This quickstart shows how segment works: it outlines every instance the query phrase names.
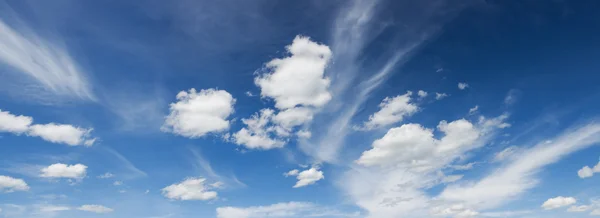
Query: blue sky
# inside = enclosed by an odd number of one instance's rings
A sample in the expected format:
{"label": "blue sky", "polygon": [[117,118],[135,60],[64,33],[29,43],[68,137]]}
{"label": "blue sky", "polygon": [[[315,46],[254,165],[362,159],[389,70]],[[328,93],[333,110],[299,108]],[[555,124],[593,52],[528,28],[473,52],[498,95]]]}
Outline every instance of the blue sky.
{"label": "blue sky", "polygon": [[600,191],[597,187],[600,176],[600,126],[598,119],[600,52],[600,4],[594,1],[474,1],[435,0],[413,1],[360,0],[344,1],[201,0],[155,1],[0,1],[0,217],[53,217],[180,218],[203,217],[232,218],[274,217],[524,217],[600,217]]}

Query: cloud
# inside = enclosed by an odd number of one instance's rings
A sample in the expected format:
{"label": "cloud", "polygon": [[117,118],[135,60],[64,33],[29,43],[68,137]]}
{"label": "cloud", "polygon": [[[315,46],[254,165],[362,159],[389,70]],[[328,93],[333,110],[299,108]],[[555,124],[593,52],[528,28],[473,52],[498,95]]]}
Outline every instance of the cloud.
{"label": "cloud", "polygon": [[368,121],[364,123],[362,129],[366,130],[370,130],[386,126],[400,122],[406,117],[410,116],[418,111],[418,105],[411,103],[411,98],[412,92],[408,91],[406,94],[397,96],[392,98],[386,97],[379,105],[380,110],[370,116]]}
{"label": "cloud", "polygon": [[211,190],[211,187],[206,185],[206,179],[198,177],[200,178],[188,178],[181,182],[177,184],[173,184],[162,189],[162,194],[167,198],[174,200],[209,200],[217,198],[217,192]]}
{"label": "cloud", "polygon": [[536,173],[542,168],[573,152],[583,149],[596,143],[600,142],[600,125],[595,123],[591,123],[580,127],[567,130],[557,137],[550,143],[542,142],[528,149],[522,151],[517,154],[507,163],[494,171],[480,180],[475,182],[459,185],[451,185],[445,188],[443,192],[439,195],[440,199],[453,202],[463,202],[469,205],[476,206],[481,209],[493,208],[504,203],[510,199],[513,199],[521,194],[537,185],[538,181],[535,177]]}
{"label": "cloud", "polygon": [[123,182],[121,181],[117,181],[113,182],[114,187],[115,186],[119,186],[123,185]]}
{"label": "cloud", "polygon": [[114,177],[114,174],[110,173],[111,172],[106,172],[106,173],[99,176],[96,178],[105,179]]}
{"label": "cloud", "polygon": [[473,114],[477,112],[479,108],[477,104],[475,107],[469,109],[469,114]]}
{"label": "cloud", "polygon": [[417,92],[417,94],[420,98],[424,98],[428,96],[428,93],[426,91],[420,90]]}
{"label": "cloud", "polygon": [[309,106],[320,107],[329,102],[332,97],[328,90],[330,83],[329,78],[324,77],[324,72],[331,57],[331,51],[328,46],[316,43],[310,40],[310,38],[302,36],[296,36],[291,45],[287,45],[286,49],[290,56],[281,59],[277,58],[272,60],[266,64],[267,69],[269,72],[262,74],[255,78],[255,84],[261,88],[261,96],[271,98],[275,100],[275,107],[279,109],[286,109],[293,108],[300,105],[305,106]]}
{"label": "cloud", "polygon": [[332,209],[323,207],[307,202],[287,202],[285,203],[278,203],[266,206],[240,207],[218,207],[216,210],[217,214],[217,218],[255,218],[278,217],[329,217],[333,218],[338,217],[359,217],[360,213],[345,213]]}
{"label": "cloud", "polygon": [[[236,144],[245,146],[246,148],[253,149],[266,149],[279,148],[285,146],[285,141],[275,138],[274,132],[278,130],[277,127],[272,125],[271,121],[273,118],[274,110],[266,108],[268,109],[263,109],[258,113],[253,115],[247,119],[242,119],[242,122],[247,126],[232,135],[233,140]],[[285,130],[279,130],[282,131],[285,133]]]}
{"label": "cloud", "polygon": [[465,208],[465,206],[461,204],[456,204],[446,208],[442,207],[437,207],[432,209],[431,214],[435,216],[442,216],[446,217],[451,216],[458,218],[475,217],[479,215],[479,212],[469,209]]}
{"label": "cloud", "polygon": [[8,111],[4,111],[0,110],[0,132],[9,132],[15,134],[20,134],[25,132],[28,131],[29,127],[32,123],[34,118],[30,117],[21,115],[14,115],[12,114]]}
{"label": "cloud", "polygon": [[558,196],[560,197],[551,198],[544,202],[541,207],[546,210],[551,210],[556,209],[562,207],[568,206],[576,203],[577,202],[575,198],[571,197],[566,197]]}
{"label": "cloud", "polygon": [[83,205],[79,207],[76,209],[78,210],[90,212],[97,213],[109,213],[114,211],[113,209],[100,205]]}
{"label": "cloud", "polygon": [[458,83],[458,88],[461,90],[463,90],[469,87],[470,86],[466,83]]}
{"label": "cloud", "polygon": [[444,93],[437,93],[436,91],[435,95],[436,94],[435,98],[436,100],[440,100],[449,96],[448,94]]}
{"label": "cloud", "polygon": [[0,191],[6,192],[23,191],[28,191],[30,188],[26,182],[24,180],[11,177],[2,175],[0,175]]}
{"label": "cloud", "polygon": [[84,178],[86,175],[88,167],[82,164],[69,165],[60,163],[56,163],[42,169],[41,170],[40,177],[47,178],[61,178],[80,179]]}
{"label": "cloud", "polygon": [[193,88],[188,91],[182,91],[178,93],[176,97],[178,101],[170,104],[170,113],[166,118],[165,122],[161,129],[162,131],[174,133],[185,137],[194,138],[201,137],[209,133],[215,133],[224,131],[229,129],[230,123],[227,119],[234,111],[233,105],[236,101],[228,91],[211,89],[201,90],[198,92]]}
{"label": "cloud", "polygon": [[[0,48],[2,48],[2,52],[0,52],[0,63],[6,64],[27,77],[27,79],[35,81],[42,90],[36,90],[42,96],[49,92],[60,97],[73,97],[85,100],[95,100],[95,99],[85,73],[81,69],[66,49],[54,43],[44,40],[21,22],[17,22],[22,32],[18,32],[5,23],[3,20],[0,20]],[[3,86],[9,83],[2,83]]]}
{"label": "cloud", "polygon": [[87,129],[65,124],[57,124],[53,123],[45,124],[39,124],[31,125],[33,122],[33,118],[28,116],[18,115],[14,115],[7,111],[0,111],[0,132],[9,132],[18,135],[25,132],[29,136],[36,136],[53,143],[57,143],[66,144],[72,146],[84,145],[85,146],[92,146],[98,138],[92,138],[90,133],[93,129]]}
{"label": "cloud", "polygon": [[54,212],[65,211],[71,210],[71,208],[67,206],[53,205],[41,205],[38,207],[38,211],[46,213],[46,212],[50,213]]}
{"label": "cloud", "polygon": [[597,164],[592,168],[588,167],[590,166],[585,166],[577,172],[578,176],[583,179],[591,177],[596,173],[599,173],[600,171],[600,162]]}
{"label": "cloud", "polygon": [[513,156],[519,149],[519,148],[515,146],[511,146],[495,154],[495,155],[492,161],[495,162],[500,162],[505,160]]}
{"label": "cloud", "polygon": [[43,139],[50,142],[66,144],[71,146],[75,146],[80,145],[89,146],[93,145],[97,138],[91,138],[90,134],[93,129],[86,129],[70,125],[62,124],[48,123],[50,124],[40,124],[32,125],[29,130],[28,135],[41,137]]}
{"label": "cloud", "polygon": [[311,185],[324,178],[323,172],[321,171],[316,167],[311,167],[311,168],[300,172],[299,170],[295,169],[290,171],[286,173],[284,173],[284,176],[288,177],[289,176],[294,176],[298,179],[297,183],[292,187],[294,188],[298,188],[306,186]]}
{"label": "cloud", "polygon": [[296,107],[294,108],[286,109],[276,114],[273,118],[273,122],[286,129],[287,130],[293,127],[301,125],[308,122],[312,120],[314,111],[312,109],[305,107]]}
{"label": "cloud", "polygon": [[584,205],[576,206],[575,205],[570,207],[566,210],[569,212],[583,212],[587,211],[591,209],[591,207],[587,205]]}

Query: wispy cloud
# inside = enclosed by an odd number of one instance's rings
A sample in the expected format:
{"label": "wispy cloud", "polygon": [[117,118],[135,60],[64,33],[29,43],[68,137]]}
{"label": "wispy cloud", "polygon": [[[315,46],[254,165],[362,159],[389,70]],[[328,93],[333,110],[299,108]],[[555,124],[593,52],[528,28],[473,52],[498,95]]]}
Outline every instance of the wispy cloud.
{"label": "wispy cloud", "polygon": [[[25,76],[25,80],[18,81],[34,81],[34,93],[20,93],[26,90],[19,86],[18,90],[5,90],[17,95],[27,95],[31,97],[36,97],[40,100],[48,97],[46,93],[51,93],[56,97],[61,98],[65,97],[86,100],[96,100],[86,74],[69,53],[67,49],[59,44],[44,39],[38,35],[22,21],[14,22],[12,27],[0,18],[0,63],[12,68],[9,72],[19,73]],[[15,87],[9,85],[16,81],[3,81],[1,84],[5,87]],[[35,86],[41,90],[36,90]]]}
{"label": "wispy cloud", "polygon": [[121,163],[124,168],[131,172],[131,173],[126,174],[128,179],[132,179],[140,177],[146,177],[147,173],[141,170],[134,165],[125,157],[115,150],[111,148],[108,147],[104,147],[107,152],[115,156]]}

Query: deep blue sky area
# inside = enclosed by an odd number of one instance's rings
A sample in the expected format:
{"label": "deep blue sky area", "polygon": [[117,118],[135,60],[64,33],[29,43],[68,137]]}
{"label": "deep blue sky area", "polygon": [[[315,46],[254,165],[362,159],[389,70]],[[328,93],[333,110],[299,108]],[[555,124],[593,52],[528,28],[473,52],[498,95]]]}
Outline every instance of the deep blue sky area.
{"label": "deep blue sky area", "polygon": [[600,216],[600,192],[598,186],[600,167],[600,84],[600,1],[534,0],[515,1],[475,0],[374,0],[290,1],[256,0],[92,1],[58,0],[54,1],[0,0],[0,217],[31,218],[164,218],[363,217],[367,218],[480,217],[551,218]]}

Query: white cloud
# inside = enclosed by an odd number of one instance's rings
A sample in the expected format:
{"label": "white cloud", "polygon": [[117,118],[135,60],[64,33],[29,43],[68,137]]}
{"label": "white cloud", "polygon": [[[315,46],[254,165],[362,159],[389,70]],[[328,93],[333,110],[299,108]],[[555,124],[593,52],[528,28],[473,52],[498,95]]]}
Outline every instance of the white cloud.
{"label": "white cloud", "polygon": [[290,171],[286,173],[284,173],[284,176],[288,177],[289,176],[294,176],[298,179],[297,183],[292,187],[294,188],[298,188],[313,184],[320,180],[325,178],[324,177],[323,172],[321,171],[316,167],[311,167],[311,168],[300,172],[299,170],[295,169]]}
{"label": "white cloud", "polygon": [[469,87],[470,86],[466,83],[458,83],[458,88],[461,90],[463,90]]}
{"label": "white cloud", "polygon": [[162,194],[167,198],[175,200],[209,200],[217,198],[217,192],[211,190],[211,187],[206,184],[206,179],[202,178],[188,178],[181,182],[182,183],[173,184],[162,189]]}
{"label": "white cloud", "polygon": [[305,138],[306,139],[311,138],[312,134],[310,131],[306,130],[301,130],[297,132],[296,135],[301,138]]}
{"label": "white cloud", "polygon": [[33,121],[32,117],[20,115],[14,115],[6,111],[0,111],[0,132],[9,132],[15,134],[25,133],[30,136],[36,136],[53,143],[60,143],[75,146],[79,145],[92,146],[97,139],[90,136],[92,129],[87,129],[65,124],[57,124],[53,123],[45,124],[39,124],[31,125]]}
{"label": "white cloud", "polygon": [[420,98],[424,98],[428,96],[428,93],[426,91],[420,90],[417,92],[417,94]]}
{"label": "white cloud", "polygon": [[83,211],[91,212],[96,213],[109,213],[114,211],[113,209],[100,205],[83,205],[76,209]]}
{"label": "white cloud", "polygon": [[495,154],[494,159],[493,157],[493,162],[498,162],[503,161],[507,159],[512,157],[519,149],[519,148],[515,146],[511,146]]}
{"label": "white cloud", "polygon": [[493,171],[492,173],[478,181],[467,184],[455,185],[450,185],[440,194],[439,198],[447,201],[458,202],[463,202],[469,205],[477,206],[480,209],[488,209],[502,204],[509,200],[514,198],[537,185],[538,181],[535,177],[535,172],[548,165],[571,153],[600,142],[600,125],[593,123],[574,129],[570,129],[554,139],[550,143],[542,142],[529,149],[520,152],[512,157],[510,162]]}
{"label": "white cloud", "polygon": [[417,112],[418,108],[416,104],[411,103],[411,97],[412,93],[410,91],[403,95],[399,95],[393,98],[387,97],[379,104],[380,110],[370,116],[368,121],[363,124],[365,130],[370,130],[378,128],[383,127],[396,123],[401,122],[404,118],[409,116]]}
{"label": "white cloud", "polygon": [[437,207],[432,209],[431,214],[435,216],[443,216],[445,217],[452,216],[456,218],[476,217],[479,213],[479,212],[471,210],[472,209],[465,208],[465,206],[461,204],[456,204],[446,208],[442,207]]}
{"label": "white cloud", "polygon": [[284,109],[293,108],[299,105],[308,106],[320,107],[329,102],[332,97],[328,90],[330,83],[329,78],[324,77],[324,73],[331,56],[331,51],[328,46],[316,43],[312,41],[308,37],[298,36],[286,48],[290,56],[280,59],[274,59],[266,64],[267,69],[270,71],[255,78],[255,84],[261,88],[261,97],[268,97],[275,100],[275,107],[279,109]]}
{"label": "white cloud", "polygon": [[583,212],[587,211],[591,209],[591,207],[587,205],[583,205],[577,206],[574,205],[574,206],[569,207],[567,211],[570,212]]}
{"label": "white cloud", "polygon": [[577,202],[575,198],[571,197],[566,197],[558,196],[560,197],[551,198],[544,202],[541,207],[546,210],[550,210],[555,209],[562,207],[568,206],[576,203]]}
{"label": "white cloud", "polygon": [[82,145],[87,146],[91,146],[95,142],[96,138],[91,138],[90,135],[92,129],[86,129],[70,125],[49,123],[50,124],[40,124],[32,125],[29,130],[28,135],[41,137],[43,139],[50,142],[57,143],[61,143],[73,146]]}
{"label": "white cloud", "polygon": [[115,186],[119,186],[123,185],[123,182],[121,181],[117,181],[113,182],[114,187]]}
{"label": "white cloud", "polygon": [[71,210],[71,208],[66,206],[52,205],[42,205],[38,207],[38,210],[41,212],[49,212],[49,213],[53,212],[66,211]]}
{"label": "white cloud", "polygon": [[14,115],[12,114],[8,111],[4,111],[0,110],[0,132],[8,132],[16,134],[20,134],[26,132],[29,128],[33,121],[32,117],[25,116],[21,115]]}
{"label": "white cloud", "polygon": [[588,167],[590,166],[585,166],[577,172],[578,176],[583,179],[586,178],[592,177],[595,173],[600,173],[600,162],[592,168]]}
{"label": "white cloud", "polygon": [[279,148],[284,146],[285,141],[279,139],[273,138],[273,132],[278,129],[272,127],[274,125],[270,125],[274,112],[272,109],[262,109],[259,114],[255,114],[248,119],[242,119],[242,122],[247,126],[232,135],[233,140],[236,144],[245,146],[246,148],[255,149],[266,149]]}
{"label": "white cloud", "polygon": [[98,177],[98,178],[103,179],[111,178],[114,177],[114,174],[110,173],[111,172],[106,172],[106,173],[99,176]]}
{"label": "white cloud", "polygon": [[201,90],[198,92],[193,88],[188,91],[182,91],[178,93],[176,97],[178,101],[170,104],[170,113],[166,118],[165,122],[161,129],[162,131],[169,132],[191,138],[196,138],[201,137],[209,133],[221,132],[229,129],[230,123],[227,119],[234,111],[233,105],[236,101],[228,91],[211,89]]}
{"label": "white cloud", "polygon": [[24,180],[11,177],[2,175],[0,175],[0,191],[6,192],[23,191],[28,191],[30,188],[26,182]]}
{"label": "white cloud", "polygon": [[[17,32],[3,21],[0,20],[0,53],[0,63],[3,63],[26,75],[27,79],[35,81],[42,86],[36,85],[36,87],[44,87],[39,92],[44,94],[48,93],[52,93],[58,96],[76,97],[82,99],[95,100],[85,74],[69,54],[67,50],[54,43],[43,40],[21,22],[20,28],[23,32]],[[2,83],[2,85],[7,85],[7,83]]]}
{"label": "white cloud", "polygon": [[477,112],[479,108],[477,104],[475,107],[469,109],[469,114],[473,114]]}
{"label": "white cloud", "polygon": [[285,217],[289,218],[294,217],[346,217],[359,217],[360,213],[345,213],[333,209],[321,207],[312,203],[304,202],[287,202],[285,203],[279,203],[265,206],[241,207],[218,207],[216,210],[217,214],[217,218],[256,218],[279,217]]}
{"label": "white cloud", "polygon": [[448,94],[444,93],[437,93],[436,91],[435,95],[436,94],[435,98],[436,100],[440,100],[449,96]]}
{"label": "white cloud", "polygon": [[81,179],[85,177],[87,172],[87,166],[81,164],[69,165],[60,163],[56,163],[42,169],[41,170],[40,177],[49,178],[64,178],[77,179]]}
{"label": "white cloud", "polygon": [[286,129],[290,129],[290,128],[304,124],[312,120],[314,111],[312,109],[304,107],[296,107],[294,108],[286,109],[278,113],[273,117],[273,121],[282,127]]}
{"label": "white cloud", "polygon": [[596,209],[594,210],[589,214],[595,216],[600,216],[600,209]]}

